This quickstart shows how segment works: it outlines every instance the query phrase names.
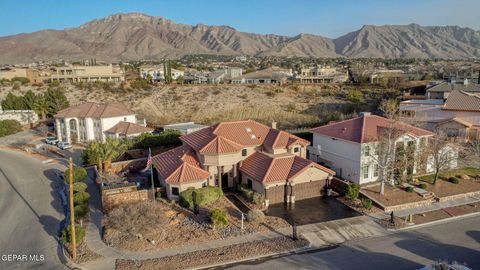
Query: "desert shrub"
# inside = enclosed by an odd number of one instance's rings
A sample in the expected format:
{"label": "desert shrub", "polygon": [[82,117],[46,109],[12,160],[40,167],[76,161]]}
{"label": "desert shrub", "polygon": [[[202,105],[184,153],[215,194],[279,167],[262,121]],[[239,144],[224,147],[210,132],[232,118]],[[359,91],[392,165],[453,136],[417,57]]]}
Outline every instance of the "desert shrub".
{"label": "desert shrub", "polygon": [[13,82],[18,82],[22,84],[22,85],[25,84],[27,84],[31,81],[28,78],[24,77],[15,77],[10,80]]}
{"label": "desert shrub", "polygon": [[217,89],[212,92],[213,95],[217,95],[221,93],[221,91]]}
{"label": "desert shrub", "polygon": [[166,195],[165,191],[161,190],[155,193],[155,195],[156,198],[165,198],[166,196]]}
{"label": "desert shrub", "polygon": [[87,184],[83,182],[77,182],[73,184],[73,190],[75,193],[80,192],[85,192],[87,189]]}
{"label": "desert shrub", "polygon": [[210,220],[215,228],[223,228],[227,226],[228,224],[228,219],[226,211],[222,209],[214,209],[210,211],[209,216]]}
{"label": "desert shrub", "polygon": [[58,81],[52,81],[50,84],[51,87],[56,87],[60,85],[60,82]]}
{"label": "desert shrub", "polygon": [[263,204],[264,200],[264,196],[261,194],[257,192],[253,192],[252,201],[252,202],[258,206],[261,206]]}
{"label": "desert shrub", "polygon": [[249,210],[246,216],[248,222],[258,223],[263,221],[265,219],[265,215],[262,211],[257,209]]}
{"label": "desert shrub", "polygon": [[368,198],[362,198],[362,200],[361,200],[363,208],[367,209],[367,210],[371,209],[372,205],[372,200]]}
{"label": "desert shrub", "polygon": [[[87,176],[87,172],[85,168],[81,167],[73,167],[72,175],[73,177],[73,181],[74,183],[78,182],[82,182],[86,180]],[[67,183],[69,183],[69,169],[66,169],[64,173],[64,178]]]}
{"label": "desert shrub", "polygon": [[18,82],[14,82],[12,88],[12,90],[19,90],[21,85],[22,84]]}
{"label": "desert shrub", "polygon": [[347,186],[346,195],[347,199],[352,200],[352,201],[358,199],[360,190],[360,185],[352,183],[353,184],[351,184]]}
{"label": "desert shrub", "polygon": [[214,187],[209,186],[197,189],[190,188],[180,193],[180,200],[179,202],[182,207],[193,209],[194,207],[193,198],[192,194],[194,190],[197,194],[197,200],[198,206],[202,207],[209,204],[213,203],[219,200],[223,195],[223,191],[218,187]]}
{"label": "desert shrub", "polygon": [[151,88],[150,84],[146,80],[139,78],[138,78],[130,83],[131,88],[136,89],[148,90]]}
{"label": "desert shrub", "polygon": [[363,103],[364,101],[364,97],[361,91],[357,90],[349,90],[346,96],[347,101],[349,101],[353,103]]}
{"label": "desert shrub", "polygon": [[14,120],[1,120],[0,123],[0,137],[11,135],[21,131],[22,129],[21,125],[18,121]]}
{"label": "desert shrub", "polygon": [[89,208],[88,207],[88,203],[84,203],[79,205],[74,206],[74,209],[75,219],[83,219],[88,213]]}
{"label": "desert shrub", "polygon": [[448,180],[449,182],[455,184],[459,184],[460,181],[459,178],[455,177],[450,177]]}
{"label": "desert shrub", "polygon": [[427,187],[428,186],[424,183],[420,183],[419,186],[421,189],[426,189]]}
{"label": "desert shrub", "polygon": [[73,197],[74,203],[75,205],[79,205],[87,203],[90,197],[90,195],[86,192],[76,192]]}
{"label": "desert shrub", "polygon": [[408,192],[413,192],[414,190],[414,188],[410,186],[409,186],[405,188],[405,191]]}
{"label": "desert shrub", "polygon": [[[80,242],[82,242],[85,236],[85,229],[78,225],[76,225],[75,228],[75,238],[77,246]],[[68,226],[67,228],[62,231],[61,239],[66,243],[71,243],[72,238],[71,235],[71,226]]]}

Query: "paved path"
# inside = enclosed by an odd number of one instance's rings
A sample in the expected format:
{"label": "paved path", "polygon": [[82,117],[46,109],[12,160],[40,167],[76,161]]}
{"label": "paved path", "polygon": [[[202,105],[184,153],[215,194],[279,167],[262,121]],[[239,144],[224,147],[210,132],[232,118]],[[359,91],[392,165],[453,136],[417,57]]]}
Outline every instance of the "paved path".
{"label": "paved path", "polygon": [[356,241],[349,241],[336,248],[278,258],[245,262],[229,266],[229,269],[242,270],[259,269],[263,270],[294,269],[308,269],[379,270],[388,269],[392,270],[419,269],[436,261],[441,260],[450,262],[455,261],[466,265],[472,269],[480,269],[480,217],[477,216],[412,230],[407,232],[395,233],[373,238],[366,238]]}
{"label": "paved path", "polygon": [[[64,219],[64,212],[57,189],[61,186],[60,180],[56,177],[54,168],[50,165],[46,165],[26,154],[15,151],[0,150],[0,218],[1,222],[0,229],[0,269],[64,269],[63,265],[59,258],[60,247],[57,240],[60,222]],[[4,260],[3,255],[18,254],[27,256],[26,261],[8,262]],[[38,257],[39,261],[34,261],[30,255]],[[40,259],[43,254],[44,262]]]}

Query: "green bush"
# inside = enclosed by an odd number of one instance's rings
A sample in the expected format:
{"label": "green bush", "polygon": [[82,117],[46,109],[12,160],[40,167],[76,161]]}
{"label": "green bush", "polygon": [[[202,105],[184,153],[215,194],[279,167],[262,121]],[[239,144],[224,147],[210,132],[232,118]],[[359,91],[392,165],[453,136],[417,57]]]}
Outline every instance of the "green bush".
{"label": "green bush", "polygon": [[76,192],[73,197],[74,203],[75,205],[79,205],[87,203],[90,198],[90,194],[89,194],[86,192]]}
{"label": "green bush", "polygon": [[459,178],[455,177],[450,177],[448,180],[449,182],[455,184],[459,184],[460,180]]}
{"label": "green bush", "polygon": [[87,189],[87,184],[83,182],[77,182],[73,184],[73,190],[75,193],[80,192],[85,192]]}
{"label": "green bush", "polygon": [[[85,229],[78,225],[76,225],[75,228],[75,238],[77,246],[80,242],[82,242],[85,236]],[[71,243],[72,238],[71,235],[71,226],[68,226],[67,228],[62,231],[61,239],[66,243]]]}
{"label": "green bush", "polygon": [[371,199],[367,198],[362,198],[362,200],[361,200],[363,208],[367,209],[367,210],[371,209],[372,205],[373,204]]}
{"label": "green bush", "polygon": [[243,197],[247,199],[247,201],[251,202],[259,206],[263,204],[264,200],[264,195],[263,195],[248,188],[244,185],[240,184],[237,189],[241,194]]}
{"label": "green bush", "polygon": [[358,90],[349,90],[346,97],[347,101],[354,103],[363,103],[364,101],[364,97],[362,92]]}
{"label": "green bush", "polygon": [[82,219],[87,215],[89,210],[88,205],[88,203],[85,203],[81,204],[74,206],[74,209],[75,219]]}
{"label": "green bush", "polygon": [[179,202],[182,207],[193,209],[194,208],[192,192],[196,190],[197,196],[197,200],[198,206],[202,207],[210,204],[215,202],[224,196],[222,190],[218,187],[214,187],[209,186],[197,189],[190,188],[180,193],[180,200]]}
{"label": "green bush", "polygon": [[21,131],[22,129],[21,125],[18,121],[14,120],[1,120],[0,123],[0,137],[8,136],[9,135],[14,134]]}
{"label": "green bush", "polygon": [[408,192],[413,192],[414,190],[414,188],[409,186],[405,188],[405,191]]}
{"label": "green bush", "polygon": [[257,209],[249,210],[246,216],[248,222],[258,223],[264,221],[265,217],[265,215],[262,211]]}
{"label": "green bush", "polygon": [[352,183],[348,185],[346,191],[346,195],[347,199],[354,201],[354,200],[358,199],[360,190],[360,185]]}
{"label": "green bush", "polygon": [[257,192],[253,192],[252,201],[255,205],[260,206],[264,203],[264,196],[261,194]]}
{"label": "green bush", "polygon": [[228,224],[228,219],[226,211],[222,209],[214,209],[210,211],[209,216],[210,220],[215,228],[223,228],[227,226]]}
{"label": "green bush", "polygon": [[167,130],[159,134],[145,133],[132,139],[129,143],[130,145],[129,149],[144,149],[156,147],[169,147],[180,146],[182,143],[179,137],[181,136],[180,132],[172,130]]}
{"label": "green bush", "polygon": [[[73,174],[73,183],[85,181],[87,177],[87,172],[85,168],[81,167],[73,167],[72,176]],[[66,169],[64,173],[64,178],[67,183],[69,183],[69,169]]]}
{"label": "green bush", "polygon": [[419,186],[419,188],[424,189],[428,188],[427,187],[427,184],[423,183],[420,183]]}
{"label": "green bush", "polygon": [[25,84],[27,84],[31,81],[27,78],[25,77],[14,77],[10,80],[13,82],[17,81],[21,83],[22,85]]}
{"label": "green bush", "polygon": [[157,198],[166,198],[166,194],[165,191],[162,190],[157,192],[156,191],[155,196]]}

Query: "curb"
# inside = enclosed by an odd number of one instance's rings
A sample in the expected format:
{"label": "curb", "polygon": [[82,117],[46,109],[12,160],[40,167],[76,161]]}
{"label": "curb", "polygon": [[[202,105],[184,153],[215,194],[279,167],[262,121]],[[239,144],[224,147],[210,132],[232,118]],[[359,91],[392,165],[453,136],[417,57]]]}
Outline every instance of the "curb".
{"label": "curb", "polygon": [[[251,257],[246,258],[237,260],[229,261],[221,263],[217,263],[203,266],[190,268],[191,269],[199,270],[204,269],[209,269],[219,267],[227,267],[230,265],[239,263],[249,261],[267,258],[270,257],[277,257],[291,255],[298,254],[319,249],[320,248],[312,247],[310,243],[310,245],[305,247],[295,249],[287,250],[282,252],[274,253],[268,253],[268,254]],[[330,247],[329,245],[325,248]]]}
{"label": "curb", "polygon": [[61,248],[61,253],[59,253],[63,256],[60,259],[64,265],[73,270],[80,269],[84,269],[70,259],[70,257],[66,254],[66,250],[64,245],[62,241],[59,241],[59,244]]}
{"label": "curb", "polygon": [[472,213],[469,213],[464,215],[456,216],[455,216],[448,218],[437,220],[421,224],[408,226],[403,228],[395,229],[387,229],[387,231],[395,232],[408,231],[408,230],[420,228],[434,225],[439,224],[450,222],[457,220],[461,220],[462,219],[471,217],[480,216],[480,212],[476,212]]}

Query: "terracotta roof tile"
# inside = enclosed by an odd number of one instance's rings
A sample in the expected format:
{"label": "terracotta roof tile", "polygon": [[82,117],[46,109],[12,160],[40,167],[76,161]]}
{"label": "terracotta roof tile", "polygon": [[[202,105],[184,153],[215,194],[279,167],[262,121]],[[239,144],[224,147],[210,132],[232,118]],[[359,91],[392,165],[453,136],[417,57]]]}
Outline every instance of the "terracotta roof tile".
{"label": "terracotta roof tile", "polygon": [[83,118],[87,117],[94,118],[103,118],[121,116],[130,115],[135,114],[125,106],[121,104],[115,103],[108,103],[102,104],[91,102],[85,103],[73,106],[60,111],[54,116],[57,118],[61,118],[78,117]]}
{"label": "terracotta roof tile", "polygon": [[[334,123],[311,129],[311,132],[358,143],[363,143],[378,140],[379,131],[390,127],[391,123],[389,119],[374,115],[366,115]],[[400,122],[396,122],[394,128],[398,130],[418,136],[429,136],[434,134],[429,131],[419,128]]]}
{"label": "terracotta roof tile", "polygon": [[257,181],[264,183],[283,182],[290,181],[300,173],[308,168],[313,166],[330,174],[334,175],[335,172],[311,161],[295,155],[290,155],[278,157],[268,155],[261,152],[256,152],[244,160],[240,168],[241,171],[252,177]]}
{"label": "terracotta roof tile", "polygon": [[220,136],[217,136],[206,145],[200,150],[200,153],[204,154],[225,153],[230,153],[239,151],[245,147],[241,145],[225,138]]}
{"label": "terracotta roof tile", "polygon": [[152,161],[160,176],[168,183],[173,183],[194,182],[203,180],[209,177],[210,173],[202,169],[193,149],[186,145],[184,145],[152,157]]}
{"label": "terracotta roof tile", "polygon": [[480,95],[466,92],[462,91],[452,91],[449,95],[444,105],[443,109],[447,110],[468,111],[480,111]]}
{"label": "terracotta roof tile", "polygon": [[135,134],[152,132],[154,130],[151,128],[142,126],[134,123],[121,121],[115,125],[111,128],[105,131],[107,133],[119,134],[124,135],[128,135]]}

